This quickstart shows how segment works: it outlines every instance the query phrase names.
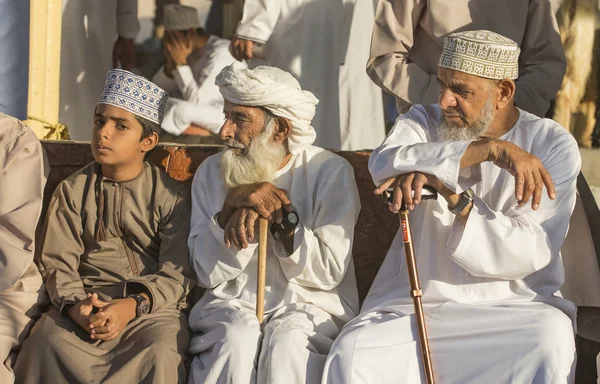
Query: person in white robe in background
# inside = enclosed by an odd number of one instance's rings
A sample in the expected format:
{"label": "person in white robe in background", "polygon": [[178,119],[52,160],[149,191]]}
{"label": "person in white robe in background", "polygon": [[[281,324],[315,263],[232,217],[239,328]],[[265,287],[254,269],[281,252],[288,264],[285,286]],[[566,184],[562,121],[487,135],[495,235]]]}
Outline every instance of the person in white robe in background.
{"label": "person in white robe in background", "polygon": [[224,121],[223,110],[223,98],[215,84],[215,78],[222,69],[235,61],[229,50],[229,40],[205,34],[202,20],[206,20],[206,15],[199,15],[197,9],[177,4],[169,4],[164,6],[164,20],[165,36],[163,40],[167,62],[154,76],[153,81],[169,93],[166,112],[162,124],[162,129],[168,133],[160,141],[166,141],[205,144],[219,142],[217,135]]}
{"label": "person in white robe in background", "polygon": [[[403,198],[411,211],[410,218],[434,373],[437,381],[443,383],[573,383],[576,357],[573,329],[576,307],[561,296],[559,290],[565,278],[560,252],[575,202],[576,180],[582,162],[574,138],[554,121],[537,117],[514,106],[519,48],[512,40],[488,31],[469,31],[447,35],[439,65],[438,79],[441,90],[438,105],[417,105],[399,118],[384,144],[371,154],[369,167],[379,193],[394,187],[394,201],[390,208],[397,211]],[[397,234],[357,318],[348,323],[332,347],[325,369],[323,383],[425,383],[404,252],[402,234]],[[425,183],[440,193],[438,200],[421,202],[421,188]]]}
{"label": "person in white robe in background", "polygon": [[[312,145],[317,135],[310,124],[318,100],[309,92],[303,91],[293,76],[277,68],[260,66],[252,70],[234,64],[223,69],[216,81],[225,99],[226,121],[219,133],[227,145],[224,151],[205,160],[196,171],[192,186],[192,217],[188,246],[199,285],[208,289],[204,296],[192,309],[188,320],[193,333],[189,351],[195,355],[191,366],[190,383],[319,383],[329,348],[344,324],[358,313],[358,296],[351,251],[354,227],[361,207],[352,167],[344,158]],[[257,289],[258,221],[259,214],[272,222],[268,240],[264,324],[260,325],[255,314]],[[300,223],[294,226],[283,220],[293,208]]]}
{"label": "person in white robe in background", "polygon": [[91,137],[89,126],[89,116],[93,116],[98,94],[102,93],[104,86],[104,77],[97,74],[106,74],[111,68],[119,67],[130,71],[135,66],[135,39],[141,29],[138,17],[138,0],[63,0],[63,11],[61,40],[59,121],[68,126],[70,138],[74,140],[90,141]]}
{"label": "person in white robe in background", "polygon": [[44,188],[49,169],[42,147],[32,130],[13,117],[0,113],[0,340],[0,382],[4,384],[12,383],[15,379],[13,368],[18,353],[22,344],[36,320],[40,316],[49,300],[45,290],[41,275],[34,261],[34,240],[37,223],[41,213]]}
{"label": "person in white robe in background", "polygon": [[304,88],[314,93],[321,103],[312,124],[317,132],[316,145],[326,148],[348,150],[371,149],[381,144],[385,136],[382,95],[377,86],[373,84],[366,73],[366,63],[368,59],[371,30],[374,20],[374,5],[372,0],[315,1],[303,0],[245,0],[243,17],[236,31],[236,36],[232,41],[232,52],[237,59],[251,59],[253,46],[257,43],[264,44],[264,54],[267,64],[290,72]]}

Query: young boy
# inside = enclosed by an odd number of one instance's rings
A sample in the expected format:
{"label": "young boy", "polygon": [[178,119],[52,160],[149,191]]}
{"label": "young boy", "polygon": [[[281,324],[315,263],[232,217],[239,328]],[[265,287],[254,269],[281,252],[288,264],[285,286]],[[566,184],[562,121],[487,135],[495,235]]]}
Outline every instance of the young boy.
{"label": "young boy", "polygon": [[186,296],[193,284],[193,275],[188,264],[187,236],[189,231],[190,207],[188,195],[184,188],[155,166],[144,161],[145,155],[156,146],[167,94],[151,82],[123,70],[111,70],[107,76],[104,91],[95,109],[91,147],[95,161],[60,183],[51,200],[43,231],[40,258],[40,268],[53,307],[42,316],[25,342],[15,367],[17,382],[38,383],[50,380],[55,383],[182,383],[186,381],[184,363],[189,338],[187,320],[180,310],[186,306]]}

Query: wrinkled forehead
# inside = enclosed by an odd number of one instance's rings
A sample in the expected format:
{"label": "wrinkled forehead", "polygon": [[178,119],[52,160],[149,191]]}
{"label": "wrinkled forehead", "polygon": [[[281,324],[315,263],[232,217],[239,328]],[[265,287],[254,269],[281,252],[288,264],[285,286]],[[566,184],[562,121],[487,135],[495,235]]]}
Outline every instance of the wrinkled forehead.
{"label": "wrinkled forehead", "polygon": [[233,103],[225,99],[224,106],[224,111],[230,118],[235,119],[242,119],[253,122],[256,121],[263,121],[265,116],[264,109],[258,106],[246,106],[238,104]]}
{"label": "wrinkled forehead", "polygon": [[438,67],[438,80],[446,86],[456,86],[474,89],[489,89],[490,84],[491,85],[497,81],[452,69],[442,67]]}

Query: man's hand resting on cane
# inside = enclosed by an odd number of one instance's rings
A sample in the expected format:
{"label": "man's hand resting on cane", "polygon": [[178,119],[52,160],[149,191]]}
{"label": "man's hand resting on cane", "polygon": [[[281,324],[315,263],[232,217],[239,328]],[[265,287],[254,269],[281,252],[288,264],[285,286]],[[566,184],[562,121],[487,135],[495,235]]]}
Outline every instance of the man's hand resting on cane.
{"label": "man's hand resting on cane", "polygon": [[[543,165],[540,159],[507,141],[495,139],[484,139],[472,142],[461,159],[461,168],[467,168],[490,160],[497,166],[508,171],[515,179],[515,194],[520,208],[532,198],[532,209],[538,210],[544,185],[551,200],[555,198],[554,184],[550,175]],[[423,186],[427,185],[437,190],[446,200],[451,207],[457,204],[460,199],[460,195],[455,193],[448,188],[435,176],[418,172],[413,172],[389,178],[376,188],[375,194],[380,195],[392,187],[394,196],[393,202],[390,206],[390,211],[397,212],[400,208],[403,199],[408,209],[413,210],[414,206],[420,203]]]}
{"label": "man's hand resting on cane", "polygon": [[254,240],[255,235],[258,231],[259,215],[257,211],[251,208],[240,208],[236,210],[227,223],[224,228],[224,240],[225,246],[229,248],[233,243],[239,250],[248,248],[248,243]]}
{"label": "man's hand resting on cane", "polygon": [[257,183],[244,185],[231,189],[226,196],[224,203],[218,218],[218,222],[221,228],[225,228],[230,219],[239,208],[252,208],[261,216],[272,222],[281,223],[283,216],[283,210],[290,212],[292,209],[291,203],[287,196],[287,191],[278,188],[268,182]]}

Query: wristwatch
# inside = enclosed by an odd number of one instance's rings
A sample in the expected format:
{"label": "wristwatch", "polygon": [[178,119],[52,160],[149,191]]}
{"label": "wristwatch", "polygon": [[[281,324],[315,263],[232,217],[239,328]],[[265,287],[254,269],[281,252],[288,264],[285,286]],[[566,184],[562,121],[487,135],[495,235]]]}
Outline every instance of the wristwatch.
{"label": "wristwatch", "polygon": [[299,218],[298,214],[294,211],[284,212],[282,222],[278,224],[276,223],[272,224],[270,229],[273,236],[277,241],[279,237],[279,232],[284,231],[289,231],[296,228],[299,223]]}
{"label": "wristwatch", "polygon": [[448,206],[449,211],[454,214],[460,214],[474,199],[474,191],[470,188],[460,194],[461,198],[457,204],[456,206],[452,207]]}
{"label": "wristwatch", "polygon": [[133,298],[136,302],[136,317],[140,317],[141,316],[149,313],[150,308],[150,304],[148,299],[141,294],[133,294],[126,297],[131,298]]}

